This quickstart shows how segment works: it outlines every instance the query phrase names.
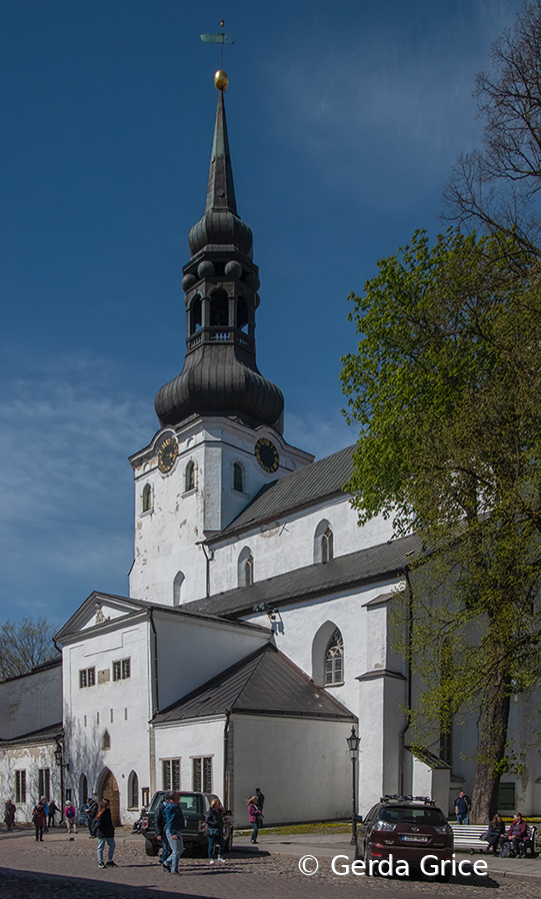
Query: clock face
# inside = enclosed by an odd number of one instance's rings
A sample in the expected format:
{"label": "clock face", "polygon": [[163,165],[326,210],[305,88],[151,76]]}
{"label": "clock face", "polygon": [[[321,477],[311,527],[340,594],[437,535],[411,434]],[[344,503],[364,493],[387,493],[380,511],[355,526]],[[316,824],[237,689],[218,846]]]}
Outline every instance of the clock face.
{"label": "clock face", "polygon": [[255,448],[255,455],[260,466],[266,471],[272,473],[278,469],[279,463],[279,455],[277,450],[273,443],[268,438],[260,438],[257,442]]}
{"label": "clock face", "polygon": [[179,449],[178,443],[175,437],[171,435],[163,442],[158,452],[158,468],[163,473],[168,473],[172,468],[178,455]]}

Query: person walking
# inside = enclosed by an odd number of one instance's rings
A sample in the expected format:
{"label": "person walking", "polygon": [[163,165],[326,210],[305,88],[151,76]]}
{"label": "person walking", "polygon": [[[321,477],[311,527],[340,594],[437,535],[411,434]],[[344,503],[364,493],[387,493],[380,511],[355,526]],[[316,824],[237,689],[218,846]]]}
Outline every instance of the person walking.
{"label": "person walking", "polygon": [[95,838],[94,827],[94,821],[96,816],[99,809],[99,804],[97,798],[97,794],[93,794],[93,796],[87,800],[88,807],[86,812],[87,816],[87,821],[89,832],[89,838]]}
{"label": "person walking", "polygon": [[223,835],[224,825],[223,817],[224,813],[224,809],[219,799],[216,798],[211,801],[209,810],[204,818],[207,826],[208,844],[208,852],[209,864],[214,865],[217,858],[218,862],[226,863],[223,857],[224,843]]}
{"label": "person walking", "polygon": [[185,826],[185,821],[183,813],[179,803],[180,797],[180,792],[176,791],[171,791],[169,800],[165,806],[164,813],[167,840],[171,848],[171,855],[164,866],[164,870],[170,870],[171,874],[180,874],[178,868],[180,857],[183,851],[183,844],[182,831]]}
{"label": "person walking", "polygon": [[260,788],[255,788],[255,794],[257,797],[257,804],[260,811],[261,812],[263,812],[263,808],[265,799],[265,797]]}
{"label": "person walking", "polygon": [[252,825],[253,830],[251,838],[252,843],[257,843],[257,837],[263,816],[257,803],[258,796],[254,795],[247,800],[248,811],[249,817],[249,821]]}
{"label": "person walking", "polygon": [[5,806],[4,822],[6,822],[7,832],[12,832],[15,825],[15,819],[16,807],[10,798],[8,799]]}
{"label": "person walking", "polygon": [[[114,835],[115,831],[112,820],[108,799],[102,799],[94,820],[94,828],[98,841],[97,850],[98,862],[99,868],[110,867],[118,867],[113,859],[115,847]],[[105,864],[103,860],[103,852],[106,842],[108,847],[108,859]]]}
{"label": "person walking", "polygon": [[47,815],[47,819],[48,827],[55,827],[55,816],[56,812],[60,810],[56,805],[55,800],[50,800],[48,804]]}
{"label": "person walking", "polygon": [[[162,848],[160,860],[165,872],[169,873],[171,851],[171,847],[168,840],[166,832],[166,824],[164,814],[165,808],[169,800],[171,794],[167,793],[163,798],[156,811],[154,821],[157,840],[161,843]],[[166,863],[169,861],[168,866]]]}
{"label": "person walking", "polygon": [[471,800],[466,794],[464,790],[461,790],[458,797],[454,801],[455,812],[458,825],[469,825],[469,812],[471,808]]}
{"label": "person walking", "polygon": [[65,818],[67,830],[68,835],[72,833],[77,833],[77,829],[76,812],[75,808],[70,800],[67,799],[65,809]]}
{"label": "person walking", "polygon": [[34,808],[32,815],[32,821],[35,826],[35,841],[43,841],[43,834],[46,827],[47,818],[45,797],[41,797],[38,804]]}

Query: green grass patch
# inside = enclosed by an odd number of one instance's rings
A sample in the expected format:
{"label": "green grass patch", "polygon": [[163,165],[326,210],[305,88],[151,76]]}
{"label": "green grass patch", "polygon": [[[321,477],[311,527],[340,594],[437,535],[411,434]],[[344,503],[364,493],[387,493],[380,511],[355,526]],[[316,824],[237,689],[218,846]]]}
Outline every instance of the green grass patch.
{"label": "green grass patch", "polygon": [[[332,822],[319,822],[292,824],[269,827],[265,826],[260,830],[264,834],[317,834],[346,833],[351,832],[352,827],[351,822],[338,821]],[[251,829],[240,830],[236,829],[234,834],[251,834]]]}

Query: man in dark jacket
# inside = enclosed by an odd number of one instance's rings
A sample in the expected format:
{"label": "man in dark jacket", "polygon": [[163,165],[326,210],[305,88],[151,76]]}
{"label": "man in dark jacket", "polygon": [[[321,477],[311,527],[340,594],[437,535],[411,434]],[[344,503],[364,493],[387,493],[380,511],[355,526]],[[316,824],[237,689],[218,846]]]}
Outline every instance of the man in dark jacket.
{"label": "man in dark jacket", "polygon": [[99,805],[97,799],[97,794],[93,794],[93,796],[88,799],[88,807],[86,811],[88,827],[89,831],[89,838],[96,838],[94,831],[94,821],[98,811]]}
{"label": "man in dark jacket", "polygon": [[[167,839],[171,847],[170,868],[172,874],[179,874],[178,867],[180,857],[183,851],[183,846],[182,831],[185,826],[185,822],[183,813],[179,803],[180,797],[180,792],[175,791],[170,794],[170,798],[166,804],[164,810],[164,814],[166,834]],[[164,871],[170,866],[166,865]]]}
{"label": "man in dark jacket", "polygon": [[455,807],[455,811],[457,819],[457,823],[461,825],[469,825],[469,813],[471,806],[471,801],[463,789],[459,794],[454,803]]}
{"label": "man in dark jacket", "polygon": [[154,820],[156,836],[161,843],[162,847],[161,862],[165,870],[169,871],[170,866],[165,863],[170,859],[171,851],[171,847],[168,841],[166,833],[164,812],[165,808],[171,797],[171,793],[167,793],[163,798],[156,811]]}
{"label": "man in dark jacket", "polygon": [[260,811],[262,813],[263,809],[265,797],[260,788],[255,788],[255,794],[257,797],[257,804]]}

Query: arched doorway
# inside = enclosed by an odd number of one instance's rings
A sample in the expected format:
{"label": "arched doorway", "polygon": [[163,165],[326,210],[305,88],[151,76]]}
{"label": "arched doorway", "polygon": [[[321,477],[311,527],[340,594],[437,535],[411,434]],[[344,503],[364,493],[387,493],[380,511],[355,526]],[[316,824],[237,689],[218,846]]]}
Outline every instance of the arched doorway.
{"label": "arched doorway", "polygon": [[84,773],[80,775],[79,790],[79,807],[86,803],[89,796],[88,784],[87,779]]}
{"label": "arched doorway", "polygon": [[113,824],[120,827],[120,796],[118,786],[115,778],[111,771],[106,768],[102,773],[100,780],[99,799],[108,799],[110,804],[110,808]]}

